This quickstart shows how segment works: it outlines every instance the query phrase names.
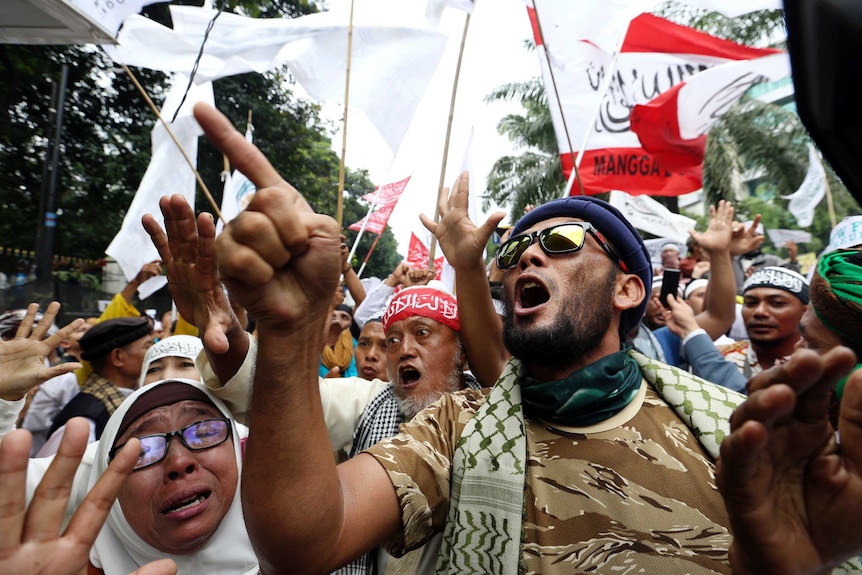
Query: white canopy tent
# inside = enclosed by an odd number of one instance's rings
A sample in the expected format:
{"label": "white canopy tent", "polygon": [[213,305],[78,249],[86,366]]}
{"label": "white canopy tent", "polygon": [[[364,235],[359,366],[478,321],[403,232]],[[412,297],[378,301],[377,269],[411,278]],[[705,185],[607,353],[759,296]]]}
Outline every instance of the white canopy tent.
{"label": "white canopy tent", "polygon": [[115,43],[112,33],[95,19],[83,11],[70,0],[1,0],[0,5],[0,43],[15,44],[66,44]]}

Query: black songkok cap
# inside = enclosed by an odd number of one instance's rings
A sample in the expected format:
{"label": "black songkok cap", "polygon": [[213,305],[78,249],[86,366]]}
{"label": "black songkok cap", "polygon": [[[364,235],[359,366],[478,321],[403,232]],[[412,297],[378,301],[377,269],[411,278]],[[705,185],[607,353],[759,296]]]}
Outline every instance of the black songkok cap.
{"label": "black songkok cap", "polygon": [[80,345],[82,350],[81,359],[89,361],[106,355],[114,349],[122,347],[150,334],[153,330],[151,323],[147,317],[123,317],[102,321],[91,328],[80,340]]}

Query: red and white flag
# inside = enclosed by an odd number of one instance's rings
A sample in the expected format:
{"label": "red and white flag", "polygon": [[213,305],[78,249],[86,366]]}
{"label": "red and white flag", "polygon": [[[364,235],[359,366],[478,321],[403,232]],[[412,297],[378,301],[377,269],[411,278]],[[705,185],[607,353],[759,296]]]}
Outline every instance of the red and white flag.
{"label": "red and white flag", "polygon": [[409,176],[402,180],[379,187],[373,192],[362,196],[363,199],[370,203],[381,207],[386,206],[394,206],[398,201],[410,180]]}
{"label": "red and white flag", "polygon": [[[649,14],[641,14],[629,22],[625,13],[636,14],[639,4],[633,1],[624,3],[625,10],[614,12],[609,25],[600,25],[604,2],[581,6],[578,11],[558,0],[535,0],[535,10],[529,9],[564,171],[567,176],[573,168],[574,158],[586,141],[585,153],[579,165],[585,193],[594,194],[615,189],[634,195],[642,194],[672,196],[691,192],[701,187],[701,167],[672,172],[645,150],[630,126],[630,112],[636,104],[645,104],[663,92],[705,70],[730,61],[750,59],[775,53],[722,40]],[[612,68],[611,82],[604,94],[605,78]],[[619,41],[627,22],[628,26],[623,42]],[[613,55],[616,45],[620,47],[615,61]]]}
{"label": "red and white flag", "polygon": [[792,75],[788,53],[777,51],[773,54],[754,59],[729,62],[702,72],[668,90],[646,104],[639,104],[632,109],[630,121],[632,131],[636,133],[644,149],[652,155],[667,169],[680,170],[701,166],[704,158],[707,132],[746,91],[757,83],[775,81]]}
{"label": "red and white flag", "polygon": [[385,230],[389,218],[394,208],[395,204],[391,204],[386,206],[382,206],[368,216],[362,218],[358,221],[350,225],[348,229],[356,231],[362,230],[364,224],[365,231],[379,235]]}
{"label": "red and white flag", "polygon": [[[415,233],[411,232],[410,241],[408,247],[408,254],[407,261],[412,267],[427,269],[429,257],[430,252],[427,246]],[[442,256],[435,258],[434,263],[436,270],[435,280],[441,279],[444,257]]]}

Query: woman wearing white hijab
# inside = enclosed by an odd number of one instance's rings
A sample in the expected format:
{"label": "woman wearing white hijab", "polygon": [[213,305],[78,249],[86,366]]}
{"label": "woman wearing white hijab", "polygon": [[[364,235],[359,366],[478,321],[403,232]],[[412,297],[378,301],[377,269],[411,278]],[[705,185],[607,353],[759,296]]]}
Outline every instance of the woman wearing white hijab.
{"label": "woman wearing white hijab", "polygon": [[90,475],[89,486],[93,486],[108,465],[112,453],[130,437],[145,437],[137,467],[127,479],[90,554],[91,574],[94,567],[107,575],[126,575],[148,562],[167,557],[176,561],[180,574],[237,574],[257,572],[257,561],[246,533],[240,502],[241,442],[249,430],[234,421],[225,405],[198,382],[191,380],[168,380],[155,383],[138,390],[125,400],[108,422],[101,439]]}
{"label": "woman wearing white hijab", "polygon": [[195,365],[196,358],[203,349],[203,344],[200,338],[187,335],[175,335],[160,340],[152,345],[147,351],[142,362],[142,368],[138,386],[139,388],[151,383],[165,379],[182,378],[195,379],[199,380],[201,376]]}

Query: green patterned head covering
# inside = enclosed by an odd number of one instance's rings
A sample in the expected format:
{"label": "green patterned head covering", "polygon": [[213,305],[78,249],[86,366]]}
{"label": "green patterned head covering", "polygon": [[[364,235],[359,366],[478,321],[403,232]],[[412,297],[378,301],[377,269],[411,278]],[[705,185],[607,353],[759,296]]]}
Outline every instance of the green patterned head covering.
{"label": "green patterned head covering", "polygon": [[862,350],[862,249],[839,249],[821,256],[810,285],[810,300],[816,314],[826,327],[840,337],[843,341],[856,350]]}

